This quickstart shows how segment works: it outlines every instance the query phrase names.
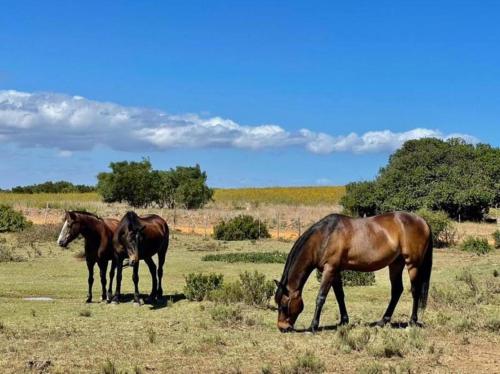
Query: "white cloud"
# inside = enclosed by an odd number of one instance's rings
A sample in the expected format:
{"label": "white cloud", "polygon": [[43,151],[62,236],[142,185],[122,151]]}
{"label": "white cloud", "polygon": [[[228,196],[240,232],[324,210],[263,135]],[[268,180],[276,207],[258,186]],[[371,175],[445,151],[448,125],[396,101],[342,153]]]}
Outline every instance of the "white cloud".
{"label": "white cloud", "polygon": [[73,152],[68,150],[59,150],[58,152],[58,156],[64,158],[68,158],[72,156]]}
{"label": "white cloud", "polygon": [[360,135],[353,133],[345,135],[334,135],[303,129],[296,133],[292,133],[275,124],[264,124],[256,126],[241,125],[231,120],[219,117],[203,118],[194,114],[171,115],[161,111],[134,107],[127,107],[111,103],[89,100],[80,96],[74,96],[52,93],[28,93],[9,90],[0,92],[0,142],[17,144],[27,147],[55,148],[59,150],[59,156],[68,157],[75,151],[92,149],[97,145],[102,145],[119,150],[133,150],[166,149],[182,147],[198,148],[225,147],[248,149],[274,148],[292,146],[300,146],[313,153],[326,154],[337,152],[348,152],[359,153],[392,151],[401,146],[406,140],[427,137],[447,138],[459,136],[470,142],[477,142],[476,138],[466,134],[443,134],[437,130],[418,128],[404,132],[393,132],[389,130],[370,131]]}

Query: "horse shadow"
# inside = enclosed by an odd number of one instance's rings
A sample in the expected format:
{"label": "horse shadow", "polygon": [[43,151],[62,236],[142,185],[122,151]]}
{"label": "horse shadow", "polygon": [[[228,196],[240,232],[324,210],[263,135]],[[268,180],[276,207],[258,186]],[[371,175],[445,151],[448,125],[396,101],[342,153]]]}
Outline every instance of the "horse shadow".
{"label": "horse shadow", "polygon": [[[400,329],[405,329],[410,326],[408,322],[392,322],[385,325],[385,328]],[[318,327],[316,332],[327,331],[336,331],[340,327],[346,325],[337,324],[333,325],[327,325]],[[360,324],[362,323],[356,323],[350,325],[354,327],[361,325],[368,327],[374,328],[378,326],[378,321],[373,321],[375,322],[371,322]],[[302,329],[295,329],[294,332],[299,333],[309,333],[312,331],[308,328],[304,328]],[[417,324],[418,327],[422,327],[423,325]]]}
{"label": "horse shadow", "polygon": [[[176,293],[168,295],[163,295],[162,297],[158,298],[152,303],[146,302],[149,296],[148,294],[144,294],[140,293],[140,299],[144,301],[144,305],[148,305],[150,310],[155,310],[162,309],[179,301],[186,299],[185,293]],[[120,303],[134,302],[134,293],[128,293],[120,295]]]}

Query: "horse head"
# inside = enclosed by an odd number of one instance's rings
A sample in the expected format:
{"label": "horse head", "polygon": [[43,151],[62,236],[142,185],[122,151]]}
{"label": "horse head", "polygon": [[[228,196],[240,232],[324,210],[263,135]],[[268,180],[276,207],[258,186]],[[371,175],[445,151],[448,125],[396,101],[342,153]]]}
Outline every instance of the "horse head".
{"label": "horse head", "polygon": [[80,233],[81,228],[81,224],[76,213],[72,211],[66,211],[65,213],[64,222],[63,226],[57,240],[58,245],[64,248],[66,248]]}
{"label": "horse head", "polygon": [[275,295],[275,301],[278,307],[278,320],[277,324],[280,331],[283,332],[288,332],[293,331],[295,322],[302,311],[304,306],[300,290],[290,292],[287,287],[287,286],[280,282],[275,280],[277,287]]}
{"label": "horse head", "polygon": [[135,212],[130,211],[126,213],[122,220],[123,224],[118,231],[119,231],[118,236],[119,243],[126,249],[129,259],[129,264],[132,266],[139,261],[139,248],[143,238],[145,227],[139,220],[139,218]]}

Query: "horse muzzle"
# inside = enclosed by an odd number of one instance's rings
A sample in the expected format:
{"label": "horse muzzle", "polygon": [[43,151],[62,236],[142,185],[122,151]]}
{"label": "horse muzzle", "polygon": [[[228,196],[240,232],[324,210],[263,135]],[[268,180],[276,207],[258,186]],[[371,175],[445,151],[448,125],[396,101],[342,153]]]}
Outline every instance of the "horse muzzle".
{"label": "horse muzzle", "polygon": [[295,331],[293,325],[287,324],[289,323],[278,322],[278,328],[281,333],[287,333]]}

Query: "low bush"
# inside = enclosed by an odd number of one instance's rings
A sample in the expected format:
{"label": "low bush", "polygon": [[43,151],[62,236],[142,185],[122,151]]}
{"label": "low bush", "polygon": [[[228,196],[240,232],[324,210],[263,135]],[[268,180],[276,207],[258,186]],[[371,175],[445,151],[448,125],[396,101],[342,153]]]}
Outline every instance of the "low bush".
{"label": "low bush", "polygon": [[453,222],[449,217],[446,212],[442,211],[433,211],[426,209],[419,209],[416,213],[423,218],[424,218],[431,228],[432,232],[433,244],[437,247],[450,246],[456,244],[456,230],[454,226]]}
{"label": "low bush", "polygon": [[214,228],[214,235],[215,239],[228,241],[243,240],[255,240],[261,238],[269,238],[270,236],[266,224],[253,218],[251,215],[240,215],[226,221],[224,220],[220,221]]}
{"label": "low bush", "polygon": [[28,229],[24,230],[22,234],[16,234],[20,236],[22,235],[22,239],[24,242],[32,244],[33,243],[56,242],[58,236],[61,229],[60,225],[56,224],[45,224],[41,225],[31,225]]}
{"label": "low bush", "polygon": [[11,248],[7,245],[7,241],[3,238],[0,238],[0,263],[3,262],[21,262],[27,260],[23,257],[19,256],[13,252]]}
{"label": "low bush", "polygon": [[479,255],[486,254],[493,250],[492,246],[488,243],[487,239],[477,237],[469,236],[460,244],[460,250],[468,252],[475,253]]}
{"label": "low bush", "polygon": [[7,205],[0,205],[0,232],[14,232],[21,231],[28,227],[31,223],[25,218],[23,214],[15,210]]}
{"label": "low bush", "polygon": [[202,261],[218,261],[230,263],[242,262],[245,263],[285,263],[287,258],[287,254],[283,252],[277,251],[271,252],[256,252],[236,253],[214,254],[206,255],[202,257]]}
{"label": "low bush", "polygon": [[500,249],[500,230],[496,230],[492,235],[494,240],[494,246],[496,249]]}
{"label": "low bush", "polygon": [[200,273],[189,273],[185,278],[186,284],[184,288],[184,292],[187,299],[193,301],[201,301],[207,297],[210,292],[222,287],[223,281],[223,275],[219,274],[211,273],[207,275]]}
{"label": "low bush", "polygon": [[255,271],[252,273],[246,271],[240,274],[240,279],[237,281],[225,284],[220,288],[214,291],[209,294],[209,299],[217,302],[230,303],[242,302],[249,305],[258,306],[266,306],[274,293],[275,286],[273,282],[266,279],[265,275]]}
{"label": "low bush", "polygon": [[[351,287],[358,286],[369,286],[375,284],[375,274],[372,272],[364,272],[348,270],[341,271],[342,282],[343,286]],[[322,273],[320,271],[316,271],[316,277],[319,283],[322,277]]]}
{"label": "low bush", "polygon": [[311,351],[307,351],[306,353],[297,357],[294,363],[289,366],[285,366],[281,368],[281,373],[284,374],[306,374],[304,373],[319,374],[325,372],[326,368],[324,363]]}
{"label": "low bush", "polygon": [[240,280],[244,294],[244,303],[251,305],[258,305],[262,306],[267,304],[272,296],[273,296],[275,287],[274,282],[270,280],[266,280],[266,276],[256,271],[252,273],[246,271],[240,274]]}
{"label": "low bush", "polygon": [[371,336],[371,332],[369,328],[363,328],[355,329],[353,325],[348,325],[344,326],[340,326],[337,330],[336,338],[336,342],[338,346],[342,351],[346,352],[357,351],[361,351],[367,346],[370,341]]}

